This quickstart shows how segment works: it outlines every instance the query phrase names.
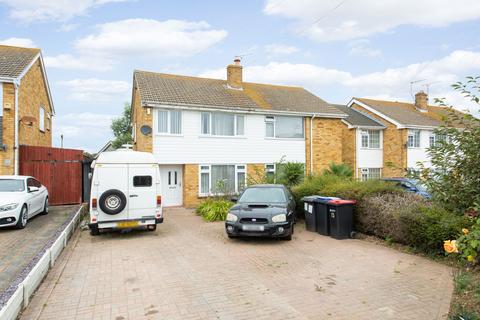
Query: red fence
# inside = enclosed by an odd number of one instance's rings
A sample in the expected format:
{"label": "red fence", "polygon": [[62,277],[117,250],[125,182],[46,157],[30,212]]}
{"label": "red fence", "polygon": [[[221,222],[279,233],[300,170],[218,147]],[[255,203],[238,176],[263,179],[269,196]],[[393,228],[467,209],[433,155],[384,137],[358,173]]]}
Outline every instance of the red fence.
{"label": "red fence", "polygon": [[19,167],[20,175],[24,175],[33,176],[46,186],[49,192],[49,202],[54,205],[82,203],[82,169],[83,151],[81,150],[55,148],[47,147],[25,146],[20,146],[19,153],[20,158]]}

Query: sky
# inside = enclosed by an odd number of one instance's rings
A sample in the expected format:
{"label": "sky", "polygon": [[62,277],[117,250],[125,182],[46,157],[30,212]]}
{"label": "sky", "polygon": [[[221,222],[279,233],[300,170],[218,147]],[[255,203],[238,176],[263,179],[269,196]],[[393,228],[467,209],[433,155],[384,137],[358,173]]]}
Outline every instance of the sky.
{"label": "sky", "polygon": [[60,146],[60,135],[64,135],[64,147],[96,152],[113,137],[110,127],[112,119],[121,115],[124,104],[131,101],[132,74],[134,69],[225,79],[227,65],[241,55],[245,81],[302,86],[330,103],[347,104],[352,97],[364,97],[410,101],[418,90],[428,91],[431,103],[435,97],[444,98],[457,108],[479,115],[479,108],[453,91],[450,85],[467,77],[480,75],[480,0],[388,0],[247,0],[241,1],[185,0],[0,0],[0,44],[41,48],[56,110],[53,125],[54,146]]}

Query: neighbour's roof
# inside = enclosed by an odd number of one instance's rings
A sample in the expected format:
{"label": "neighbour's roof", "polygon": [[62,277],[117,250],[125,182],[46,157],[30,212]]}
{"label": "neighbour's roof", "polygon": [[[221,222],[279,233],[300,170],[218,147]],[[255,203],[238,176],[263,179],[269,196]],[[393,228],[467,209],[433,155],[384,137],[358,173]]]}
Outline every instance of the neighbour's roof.
{"label": "neighbour's roof", "polygon": [[389,118],[405,126],[414,126],[437,127],[443,124],[442,119],[447,116],[450,110],[459,114],[462,112],[446,107],[433,106],[429,105],[427,107],[428,112],[422,112],[417,109],[413,103],[394,101],[377,100],[373,99],[359,98],[353,98],[353,99],[363,103],[374,109]]}
{"label": "neighbour's roof", "polygon": [[268,110],[286,112],[314,113],[332,116],[345,117],[340,111],[303,88],[297,87],[263,84],[243,82],[243,90],[228,88],[226,80],[195,77],[149,72],[136,70],[133,75],[139,91],[142,104],[181,105],[196,107],[217,108],[232,108],[250,110]]}
{"label": "neighbour's roof", "polygon": [[343,120],[352,126],[357,127],[366,127],[377,128],[382,129],[386,127],[385,125],[366,114],[344,105],[333,105],[337,108],[342,112],[349,116]]}
{"label": "neighbour's roof", "polygon": [[152,153],[135,151],[126,149],[119,149],[115,151],[107,151],[100,153],[98,157],[95,162],[97,164],[126,164],[130,163],[145,164],[156,164],[157,162],[155,158]]}
{"label": "neighbour's roof", "polygon": [[22,73],[30,64],[34,59],[40,52],[40,49],[27,48],[15,47],[10,46],[0,45],[0,77],[9,78],[15,78],[19,77]]}

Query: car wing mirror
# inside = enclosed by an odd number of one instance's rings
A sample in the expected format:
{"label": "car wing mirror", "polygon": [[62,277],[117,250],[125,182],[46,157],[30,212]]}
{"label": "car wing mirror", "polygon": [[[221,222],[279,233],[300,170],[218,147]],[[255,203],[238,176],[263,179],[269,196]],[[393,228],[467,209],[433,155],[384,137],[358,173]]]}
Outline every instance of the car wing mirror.
{"label": "car wing mirror", "polygon": [[232,197],[230,200],[231,202],[236,203],[238,202],[238,197]]}
{"label": "car wing mirror", "polygon": [[35,192],[39,191],[39,188],[34,186],[30,186],[29,188],[28,186],[28,192]]}

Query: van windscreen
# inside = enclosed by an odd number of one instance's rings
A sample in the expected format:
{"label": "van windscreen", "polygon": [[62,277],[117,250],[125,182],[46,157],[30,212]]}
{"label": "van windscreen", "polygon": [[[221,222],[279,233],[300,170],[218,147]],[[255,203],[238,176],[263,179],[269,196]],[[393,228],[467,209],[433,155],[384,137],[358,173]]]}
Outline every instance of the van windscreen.
{"label": "van windscreen", "polygon": [[152,186],[152,176],[134,176],[133,179],[133,186],[136,187],[148,187]]}

